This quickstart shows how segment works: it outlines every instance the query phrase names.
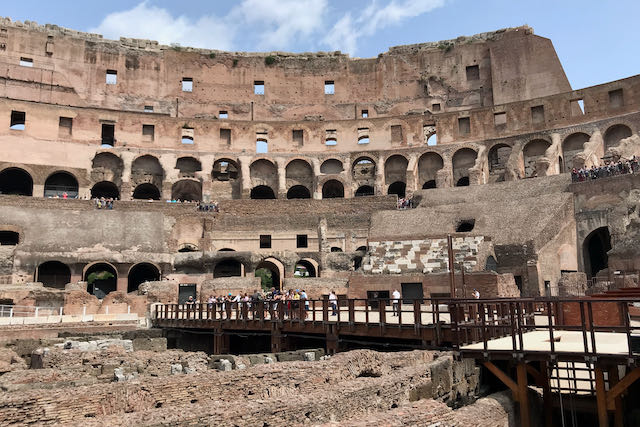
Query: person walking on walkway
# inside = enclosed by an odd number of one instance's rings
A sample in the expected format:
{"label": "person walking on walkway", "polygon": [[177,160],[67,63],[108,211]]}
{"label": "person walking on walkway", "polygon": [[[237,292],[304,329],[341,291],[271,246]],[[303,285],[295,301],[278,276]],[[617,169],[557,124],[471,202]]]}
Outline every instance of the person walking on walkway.
{"label": "person walking on walkway", "polygon": [[393,316],[399,316],[399,305],[401,296],[400,292],[396,289],[393,290],[392,296]]}

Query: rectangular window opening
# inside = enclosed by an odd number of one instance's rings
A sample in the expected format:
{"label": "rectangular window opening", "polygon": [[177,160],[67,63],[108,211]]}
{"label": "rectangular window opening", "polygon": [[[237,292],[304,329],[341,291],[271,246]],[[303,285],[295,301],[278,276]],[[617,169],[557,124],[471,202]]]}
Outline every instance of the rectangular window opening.
{"label": "rectangular window opening", "polygon": [[296,240],[296,247],[299,248],[307,248],[308,246],[308,237],[305,233],[304,235],[297,235]]}
{"label": "rectangular window opening", "polygon": [[260,235],[259,240],[259,247],[267,249],[272,247],[271,236],[272,235]]}
{"label": "rectangular window opening", "polygon": [[264,95],[265,93],[265,86],[264,81],[254,81],[254,94],[259,95]]}
{"label": "rectangular window opening", "polygon": [[471,66],[467,66],[466,69],[466,77],[467,81],[471,81],[478,80],[480,79],[479,66],[477,65],[473,65]]}
{"label": "rectangular window opening", "polygon": [[117,83],[117,71],[115,70],[107,70],[106,73],[106,84],[109,85],[116,85]]}
{"label": "rectangular window opening", "polygon": [[293,141],[298,147],[302,147],[304,143],[304,134],[303,130],[295,129],[292,132],[292,137]]}
{"label": "rectangular window opening", "polygon": [[332,81],[328,80],[324,82],[324,93],[327,95],[331,95],[335,94],[335,86],[334,81]]}
{"label": "rectangular window opening", "polygon": [[72,129],[73,119],[68,117],[61,117],[63,116],[59,117],[59,135],[60,137],[71,136],[72,134]]}
{"label": "rectangular window opening", "polygon": [[225,145],[230,146],[231,144],[231,129],[220,128],[220,139]]}
{"label": "rectangular window opening", "polygon": [[571,100],[570,103],[571,115],[574,116],[578,116],[583,115],[585,114],[584,109],[584,100],[582,99],[577,99],[575,100]]}
{"label": "rectangular window opening", "polygon": [[436,103],[432,104],[432,110],[433,112],[437,112],[441,111],[441,104],[439,103]]}
{"label": "rectangular window opening", "polygon": [[15,130],[23,130],[25,129],[26,117],[26,113],[22,111],[12,111],[11,116],[10,129]]}
{"label": "rectangular window opening", "polygon": [[193,79],[188,77],[183,77],[182,82],[182,91],[185,92],[192,92],[193,90]]}
{"label": "rectangular window opening", "polygon": [[29,67],[33,67],[33,59],[31,58],[21,57],[19,63],[20,66]]}
{"label": "rectangular window opening", "polygon": [[155,125],[144,124],[143,123],[142,128],[143,141],[150,142],[154,141]]}
{"label": "rectangular window opening", "polygon": [[363,118],[367,118],[369,117],[369,113],[368,110],[364,109],[362,110],[361,111],[361,117]]}
{"label": "rectangular window opening", "polygon": [[144,112],[146,113],[150,113],[154,112],[154,108],[155,107],[146,105],[145,107],[144,105]]}
{"label": "rectangular window opening", "polygon": [[458,118],[458,122],[459,132],[460,135],[469,135],[471,131],[470,126],[470,118],[468,117],[461,117],[463,118]]}
{"label": "rectangular window opening", "polygon": [[101,143],[103,147],[113,147],[115,144],[115,140],[114,136],[115,130],[115,125],[108,123],[103,123],[101,133]]}
{"label": "rectangular window opening", "polygon": [[502,126],[506,125],[507,121],[507,119],[506,112],[496,112],[498,113],[494,113],[494,125],[497,126]]}
{"label": "rectangular window opening", "polygon": [[219,112],[219,118],[222,119],[228,119],[228,111],[222,110],[220,111]]}
{"label": "rectangular window opening", "polygon": [[337,144],[337,130],[333,129],[328,129],[330,130],[326,130],[325,143],[326,146],[336,146]]}
{"label": "rectangular window opening", "polygon": [[393,125],[390,127],[391,137],[391,142],[394,143],[402,143],[403,141],[403,135],[402,126],[400,125]]}
{"label": "rectangular window opening", "polygon": [[256,140],[256,153],[261,154],[268,153],[268,142],[266,138],[262,137],[258,137]]}
{"label": "rectangular window opening", "polygon": [[612,108],[618,108],[623,106],[624,105],[623,94],[623,89],[615,89],[617,90],[613,90],[608,93],[609,97],[609,106]]}
{"label": "rectangular window opening", "polygon": [[541,124],[545,122],[544,107],[545,106],[540,105],[538,106],[531,107],[531,111],[532,123],[537,124]]}
{"label": "rectangular window opening", "polygon": [[182,130],[181,143],[184,144],[194,144],[194,128],[190,127],[183,127]]}

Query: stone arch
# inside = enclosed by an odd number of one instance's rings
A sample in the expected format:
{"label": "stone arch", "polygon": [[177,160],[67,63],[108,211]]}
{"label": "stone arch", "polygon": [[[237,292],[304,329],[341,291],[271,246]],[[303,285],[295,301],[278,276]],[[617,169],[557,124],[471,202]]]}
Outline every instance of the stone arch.
{"label": "stone arch", "polygon": [[464,147],[455,152],[452,158],[453,176],[453,182],[455,182],[457,186],[469,185],[469,169],[474,166],[477,158],[477,152],[470,148]]}
{"label": "stone arch", "polygon": [[587,235],[583,242],[583,252],[585,273],[590,278],[596,275],[601,270],[608,268],[608,256],[607,252],[612,248],[609,228],[605,226],[597,228]]}
{"label": "stone arch", "polygon": [[300,260],[295,264],[294,271],[294,277],[319,277],[319,269],[318,264],[314,259],[305,258]]}
{"label": "stone arch", "polygon": [[438,153],[432,152],[427,152],[422,154],[418,161],[418,177],[423,189],[427,183],[433,181],[433,187],[426,187],[429,188],[436,188],[437,173],[444,167],[444,160]]}
{"label": "stone arch", "polygon": [[344,167],[343,162],[337,159],[332,158],[326,160],[321,164],[320,171],[323,174],[338,174],[344,171]]}
{"label": "stone arch", "polygon": [[375,181],[376,173],[376,164],[371,157],[363,156],[358,158],[353,162],[352,169],[352,173],[353,179],[357,181],[370,180]]}
{"label": "stone arch", "polygon": [[264,185],[259,185],[251,189],[250,196],[251,199],[256,199],[260,200],[267,199],[277,199],[274,191],[271,187]]}
{"label": "stone arch", "polygon": [[133,265],[129,270],[128,275],[128,279],[127,293],[136,292],[142,283],[150,281],[156,281],[160,280],[160,269],[154,264],[147,262],[144,262]]}
{"label": "stone arch", "polygon": [[241,277],[243,272],[243,264],[238,260],[234,258],[225,258],[218,261],[215,265],[213,269],[213,278],[230,277]]}
{"label": "stone arch", "polygon": [[102,181],[95,184],[91,189],[91,198],[99,198],[103,197],[109,199],[107,198],[120,199],[120,193],[119,189],[115,183],[108,181]]}
{"label": "stone arch", "polygon": [[376,195],[375,194],[375,190],[373,186],[367,185],[363,185],[358,188],[354,194],[355,197],[370,196]]}
{"label": "stone arch", "polygon": [[271,273],[272,286],[278,289],[282,289],[282,285],[285,274],[285,269],[283,263],[277,259],[273,257],[267,257],[260,262],[256,267],[256,277],[260,277],[259,270],[264,269],[270,271]]}
{"label": "stone arch", "polygon": [[408,164],[408,160],[403,155],[395,154],[388,157],[385,162],[384,166],[385,182],[393,182],[398,181],[406,183],[406,175]]}
{"label": "stone arch", "polygon": [[172,185],[172,196],[171,196],[173,200],[190,201],[202,201],[202,183],[198,181],[191,179],[183,179],[176,182]]}
{"label": "stone arch", "polygon": [[53,172],[45,181],[44,188],[44,197],[58,197],[62,198],[66,196],[68,198],[77,198],[79,187],[78,182],[74,175],[65,171]]}
{"label": "stone arch", "polygon": [[59,261],[48,261],[41,264],[37,267],[35,278],[34,278],[36,282],[41,282],[45,287],[59,289],[65,289],[66,284],[70,283],[71,279],[71,271],[69,266]]}
{"label": "stone arch", "polygon": [[544,157],[546,150],[552,145],[549,141],[542,139],[534,139],[526,144],[523,149],[523,153],[524,167],[525,177],[528,178],[536,176],[536,163],[540,158]]}
{"label": "stone arch", "polygon": [[240,199],[242,190],[240,176],[241,178],[241,170],[237,162],[228,158],[221,158],[214,162],[212,170],[212,193],[220,197],[230,199]]}
{"label": "stone arch", "polygon": [[400,198],[404,198],[406,194],[406,183],[401,181],[396,181],[389,185],[387,194],[390,195],[396,195]]}
{"label": "stone arch", "polygon": [[147,183],[152,184],[158,188],[162,188],[162,182],[164,178],[164,170],[160,162],[157,157],[150,155],[143,155],[133,160],[131,168],[131,179],[134,187]]}
{"label": "stone arch", "polygon": [[278,189],[278,173],[276,165],[268,159],[261,158],[251,163],[250,168],[250,174],[251,182],[253,187],[260,186],[266,186],[272,189]]}
{"label": "stone arch", "polygon": [[144,183],[139,185],[134,189],[133,194],[133,199],[142,200],[160,200],[161,196],[160,190],[154,184],[148,183]]}
{"label": "stone arch", "polygon": [[490,182],[501,182],[505,180],[505,176],[507,169],[507,164],[513,148],[510,145],[502,143],[498,143],[491,147],[488,153],[488,161]]}
{"label": "stone arch", "polygon": [[302,185],[295,185],[290,188],[289,189],[287,193],[287,199],[309,199],[311,198],[311,194],[308,188]]}
{"label": "stone arch", "polygon": [[193,243],[185,243],[181,244],[178,250],[178,252],[182,253],[191,252],[195,252],[199,251],[198,245]]}
{"label": "stone arch", "polygon": [[180,177],[185,178],[196,178],[196,173],[202,170],[201,162],[197,159],[193,157],[189,156],[177,158],[175,169],[179,169]]}
{"label": "stone arch", "polygon": [[621,124],[616,124],[609,127],[605,132],[603,137],[605,146],[605,151],[610,148],[618,146],[621,140],[632,136],[632,131],[627,125]]}
{"label": "stone arch", "polygon": [[337,198],[344,198],[344,187],[341,181],[335,180],[329,180],[325,182],[322,188],[322,199]]}
{"label": "stone arch", "polygon": [[88,289],[87,289],[90,294],[95,295],[98,299],[102,299],[108,294],[117,290],[117,284],[118,276],[117,269],[111,264],[107,262],[95,262],[85,266],[83,274],[83,280],[87,282]]}
{"label": "stone arch", "polygon": [[111,181],[115,183],[119,186],[121,183],[122,174],[124,169],[124,163],[122,158],[110,152],[99,152],[93,158],[92,163],[91,178],[93,182]]}
{"label": "stone arch", "polygon": [[11,167],[5,169],[0,172],[0,194],[4,194],[28,196],[33,196],[33,180],[30,174],[23,169],[15,167]]}
{"label": "stone arch", "polygon": [[562,150],[564,167],[561,172],[570,172],[574,166],[573,164],[573,160],[575,156],[583,151],[585,143],[589,141],[590,137],[587,133],[577,132],[573,133],[565,138],[562,144]]}
{"label": "stone arch", "polygon": [[299,159],[294,159],[287,164],[285,169],[286,185],[288,189],[294,186],[302,186],[307,188],[312,188],[313,186],[314,175],[312,166],[305,160]]}

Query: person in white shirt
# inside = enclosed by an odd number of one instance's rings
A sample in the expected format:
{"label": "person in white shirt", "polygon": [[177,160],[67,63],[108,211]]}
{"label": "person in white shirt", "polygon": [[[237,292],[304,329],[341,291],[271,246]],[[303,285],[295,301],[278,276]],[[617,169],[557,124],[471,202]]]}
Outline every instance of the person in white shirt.
{"label": "person in white shirt", "polygon": [[336,316],[337,314],[337,297],[334,291],[332,290],[329,295],[328,300],[329,298],[329,303],[332,309],[332,316]]}
{"label": "person in white shirt", "polygon": [[399,316],[399,305],[401,296],[400,292],[396,289],[393,290],[392,296],[393,312],[393,316]]}
{"label": "person in white shirt", "polygon": [[476,299],[480,299],[480,294],[478,290],[476,289],[474,289],[473,292],[473,297]]}

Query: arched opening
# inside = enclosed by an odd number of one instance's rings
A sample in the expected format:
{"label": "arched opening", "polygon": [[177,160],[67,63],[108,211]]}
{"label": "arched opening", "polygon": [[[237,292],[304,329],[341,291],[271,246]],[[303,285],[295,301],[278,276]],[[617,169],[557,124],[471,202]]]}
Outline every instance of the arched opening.
{"label": "arched opening", "polygon": [[330,250],[332,252],[343,252],[342,248],[338,247],[331,247]]}
{"label": "arched opening", "polygon": [[32,196],[33,192],[33,181],[30,175],[25,170],[18,168],[9,168],[0,172],[0,194],[18,195],[25,196]]}
{"label": "arched opening", "polygon": [[273,189],[277,189],[279,185],[279,178],[277,169],[274,163],[266,159],[259,159],[250,164],[250,178],[253,187],[264,186],[269,187]]}
{"label": "arched opening", "polygon": [[442,169],[444,165],[443,158],[439,154],[432,152],[427,152],[422,155],[419,159],[418,164],[418,173],[419,181],[424,183],[433,181],[434,185],[433,187],[427,187],[430,188],[435,188],[435,184],[437,176],[438,171]]}
{"label": "arched opening", "polygon": [[307,260],[301,260],[296,263],[294,271],[294,277],[317,277],[317,274],[315,266]]}
{"label": "arched opening", "polygon": [[160,273],[157,267],[150,263],[140,263],[131,267],[129,271],[128,278],[128,284],[127,291],[128,293],[138,291],[139,285],[145,282],[156,281],[160,280]]}
{"label": "arched opening", "polygon": [[131,171],[131,181],[133,187],[143,184],[151,184],[158,188],[162,188],[162,185],[164,177],[164,171],[162,166],[156,157],[149,155],[144,155],[137,158],[132,162]]}
{"label": "arched opening", "polygon": [[604,135],[605,151],[610,148],[618,146],[621,140],[632,136],[632,131],[627,125],[618,124],[610,127],[606,130]]}
{"label": "arched opening", "polygon": [[507,163],[512,151],[512,147],[505,144],[496,144],[489,150],[488,157],[490,181],[495,182],[504,182]]}
{"label": "arched opening", "polygon": [[384,173],[386,182],[406,182],[406,173],[408,165],[408,160],[404,156],[398,155],[391,155],[385,162]]}
{"label": "arched opening", "polygon": [[559,163],[561,168],[561,172],[570,172],[574,166],[573,161],[575,156],[584,150],[584,144],[590,140],[590,136],[584,133],[578,132],[570,135],[563,141],[562,148],[564,159],[564,163],[561,156],[559,159]]}
{"label": "arched opening", "polygon": [[323,174],[337,174],[341,173],[344,169],[343,164],[340,160],[334,159],[328,159],[321,164],[320,171]]}
{"label": "arched opening", "polygon": [[160,192],[158,188],[154,185],[149,183],[145,183],[137,186],[133,193],[133,199],[142,200],[160,200]]}
{"label": "arched opening", "polygon": [[250,198],[253,199],[275,199],[276,197],[273,189],[264,185],[260,185],[255,187],[251,189]]}
{"label": "arched opening", "polygon": [[437,188],[437,185],[436,180],[431,180],[427,181],[423,184],[422,189],[430,189]]}
{"label": "arched opening", "polygon": [[19,233],[14,231],[3,230],[1,231],[0,232],[0,245],[5,246],[13,246],[18,245],[19,241]]}
{"label": "arched opening", "polygon": [[226,251],[230,252],[234,252],[235,250],[231,248],[222,248],[217,251],[219,252]]}
{"label": "arched opening", "polygon": [[355,193],[355,197],[368,196],[372,196],[376,193],[373,187],[368,185],[363,185],[358,188]]}
{"label": "arched opening", "polygon": [[462,177],[456,181],[455,187],[469,186],[470,184],[469,177],[467,176],[463,177]]}
{"label": "arched opening", "polygon": [[240,175],[240,169],[237,163],[230,159],[219,159],[213,163],[212,176],[213,180],[211,190],[215,193],[217,197],[229,199],[240,199],[242,192],[241,183],[239,179]]}
{"label": "arched opening", "polygon": [[526,178],[535,177],[536,175],[536,162],[545,155],[546,150],[550,147],[551,143],[545,140],[538,139],[530,141],[524,148],[523,152],[525,175]]}
{"label": "arched opening", "polygon": [[197,245],[189,243],[184,243],[178,250],[178,252],[183,253],[192,252],[196,252],[199,250]]}
{"label": "arched opening", "polygon": [[201,162],[193,157],[182,157],[177,159],[175,168],[180,171],[180,177],[195,178],[197,172],[202,170]]}
{"label": "arched opening", "polygon": [[112,182],[102,181],[94,185],[91,190],[91,198],[106,198],[119,199],[120,195],[118,187]]}
{"label": "arched opening", "polygon": [[601,270],[608,268],[608,257],[607,252],[612,249],[611,242],[611,237],[608,227],[600,227],[589,234],[585,239],[583,245],[584,268],[587,275],[590,278],[596,275]]}
{"label": "arched opening", "polygon": [[124,167],[123,160],[118,156],[112,153],[104,152],[96,154],[92,161],[91,178],[93,182],[101,182],[105,181],[109,182],[113,182],[120,186],[121,182],[121,178]]}
{"label": "arched opening", "polygon": [[323,185],[322,190],[322,199],[337,198],[344,198],[344,189],[343,185],[340,181],[334,180],[329,180]]}
{"label": "arched opening", "polygon": [[78,198],[78,183],[75,177],[69,173],[65,172],[56,172],[48,177],[44,186],[44,196],[47,197],[74,198]]}
{"label": "arched opening", "polygon": [[213,278],[230,277],[242,277],[242,265],[239,261],[234,259],[228,258],[220,261],[215,265],[213,273]]}
{"label": "arched opening", "polygon": [[41,282],[46,287],[58,289],[65,289],[66,284],[70,283],[71,279],[71,272],[69,267],[64,263],[57,261],[49,261],[43,263],[38,266],[36,276],[37,274],[36,281]]}
{"label": "arched opening", "polygon": [[295,186],[300,186],[312,188],[314,176],[312,166],[306,161],[299,159],[294,159],[286,165],[285,172],[286,184],[287,188]]}
{"label": "arched opening", "polygon": [[239,174],[239,168],[237,164],[232,160],[228,159],[220,159],[215,161],[213,166],[212,175],[213,179],[219,181],[228,181],[237,179]]}
{"label": "arched opening", "polygon": [[279,266],[272,262],[267,260],[263,260],[256,268],[255,273],[255,277],[261,277],[261,285],[263,290],[267,290],[273,287],[277,289],[281,289],[281,281],[282,277],[281,275]]}
{"label": "arched opening", "polygon": [[376,164],[371,158],[367,157],[360,157],[353,163],[352,170],[352,175],[355,180],[366,180],[371,179],[375,180],[376,170]]}
{"label": "arched opening", "polygon": [[295,185],[288,190],[287,195],[287,199],[310,199],[311,197],[310,191],[304,186],[300,185]]}
{"label": "arched opening", "polygon": [[189,179],[183,179],[185,180],[180,180],[173,184],[172,189],[172,200],[191,201],[202,201],[202,184],[198,181],[193,180]]}
{"label": "arched opening", "polygon": [[457,223],[455,232],[469,232],[473,230],[475,226],[475,219],[468,219],[466,220],[462,220]]}
{"label": "arched opening", "polygon": [[102,299],[111,292],[116,291],[117,287],[117,273],[114,267],[106,263],[96,263],[87,268],[84,274],[83,280],[87,282],[88,286],[88,292],[93,295],[95,295],[98,299]]}
{"label": "arched opening", "polygon": [[404,198],[406,194],[406,183],[398,181],[391,184],[388,189],[388,194],[391,195],[395,194],[396,195],[401,198]]}
{"label": "arched opening", "polygon": [[453,182],[455,182],[457,186],[462,186],[469,185],[469,169],[474,167],[477,157],[477,152],[470,148],[463,148],[454,153],[452,158],[453,172]]}

